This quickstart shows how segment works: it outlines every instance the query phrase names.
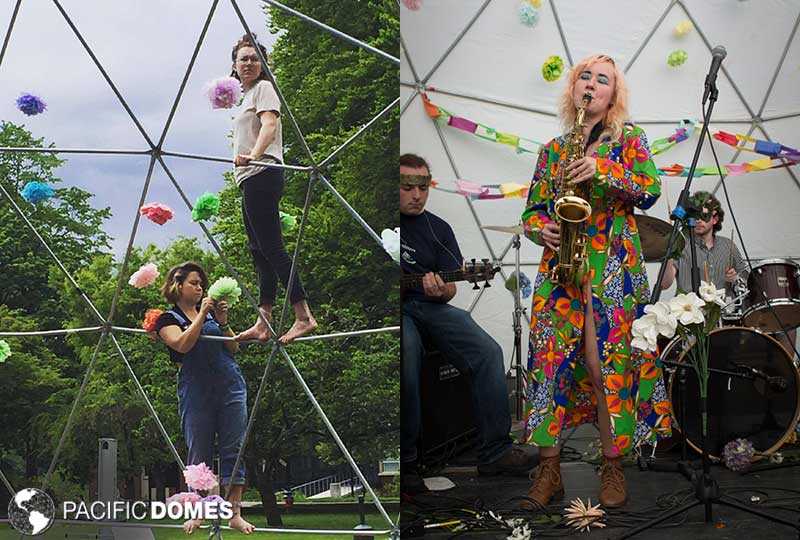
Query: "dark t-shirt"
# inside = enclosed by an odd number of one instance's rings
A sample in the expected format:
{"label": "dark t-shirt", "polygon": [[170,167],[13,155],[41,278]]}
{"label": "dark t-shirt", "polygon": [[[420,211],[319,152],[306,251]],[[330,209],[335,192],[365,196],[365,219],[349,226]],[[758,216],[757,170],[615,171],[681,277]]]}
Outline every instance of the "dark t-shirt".
{"label": "dark t-shirt", "polygon": [[[461,269],[463,258],[452,229],[447,222],[427,211],[417,216],[410,216],[401,214],[401,269],[403,273],[420,274],[431,272],[445,272]],[[421,286],[407,290],[404,294],[403,300],[412,299],[423,301],[432,301],[425,295]]]}
{"label": "dark t-shirt", "polygon": [[[169,326],[179,326],[184,332],[192,322],[180,308],[176,304],[167,311],[161,314],[157,320],[155,326],[156,333],[159,333],[162,328]],[[176,351],[170,347],[167,347],[170,353],[171,360],[181,364],[185,355]],[[182,317],[182,321],[177,318],[171,313],[168,311],[174,311]],[[208,313],[206,316],[206,320],[215,320],[212,314]]]}

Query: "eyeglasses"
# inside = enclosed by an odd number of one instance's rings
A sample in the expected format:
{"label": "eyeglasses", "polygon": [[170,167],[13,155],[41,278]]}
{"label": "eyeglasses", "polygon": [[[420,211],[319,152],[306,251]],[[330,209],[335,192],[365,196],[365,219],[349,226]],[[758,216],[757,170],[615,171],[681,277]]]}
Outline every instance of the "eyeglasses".
{"label": "eyeglasses", "polygon": [[237,59],[237,62],[242,64],[249,63],[260,63],[260,60],[258,56],[248,56],[246,57],[242,57]]}

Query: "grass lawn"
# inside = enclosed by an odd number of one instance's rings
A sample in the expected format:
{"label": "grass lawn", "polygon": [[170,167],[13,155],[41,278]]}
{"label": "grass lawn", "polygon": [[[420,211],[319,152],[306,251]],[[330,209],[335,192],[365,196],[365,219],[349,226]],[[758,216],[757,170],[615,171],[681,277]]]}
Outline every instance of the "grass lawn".
{"label": "grass lawn", "polygon": [[[283,528],[308,529],[352,529],[359,521],[359,516],[355,514],[313,514],[283,515]],[[88,535],[93,535],[97,533],[97,525],[64,525],[56,524],[43,535],[35,538],[46,540],[69,540],[70,538],[86,540]],[[282,537],[294,540],[341,540],[352,537],[348,535],[332,535],[285,533],[258,533],[248,536],[233,531],[223,530],[223,538],[235,538]],[[181,529],[152,528],[156,540],[186,540],[190,537],[194,540],[206,540],[208,536],[207,530],[198,531],[189,537]],[[388,525],[378,513],[367,513],[366,518],[367,523],[377,530],[385,530],[389,529]],[[0,528],[0,540],[19,540],[19,534],[9,524],[1,523]],[[258,527],[266,527],[266,521],[263,516],[250,514],[245,516],[249,521]],[[158,523],[181,523],[171,520],[163,520]]]}

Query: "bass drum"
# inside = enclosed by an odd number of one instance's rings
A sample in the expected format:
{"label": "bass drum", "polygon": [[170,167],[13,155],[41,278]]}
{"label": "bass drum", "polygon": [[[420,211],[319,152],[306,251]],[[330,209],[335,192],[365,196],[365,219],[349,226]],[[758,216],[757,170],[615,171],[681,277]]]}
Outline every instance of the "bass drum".
{"label": "bass drum", "polygon": [[[737,438],[749,439],[758,453],[770,454],[776,451],[792,436],[800,416],[800,374],[785,349],[773,338],[757,330],[740,327],[726,327],[710,332],[710,354],[709,367],[735,373],[742,373],[746,377],[710,372],[708,386],[708,450],[711,457],[720,458],[725,444]],[[673,371],[669,379],[669,392],[673,410],[675,425],[685,436],[689,445],[697,452],[701,452],[699,388],[696,372],[688,365],[684,386],[680,386],[678,372]],[[665,348],[661,358],[665,360],[675,360],[682,364],[689,362],[688,352],[676,338]],[[680,425],[685,392],[685,425]]]}

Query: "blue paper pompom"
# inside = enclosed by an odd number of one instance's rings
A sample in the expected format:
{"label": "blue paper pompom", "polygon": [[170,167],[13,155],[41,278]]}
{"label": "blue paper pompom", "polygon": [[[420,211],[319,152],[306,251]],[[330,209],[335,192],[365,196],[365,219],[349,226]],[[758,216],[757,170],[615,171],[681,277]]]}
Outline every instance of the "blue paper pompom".
{"label": "blue paper pompom", "polygon": [[48,199],[55,195],[54,191],[48,184],[36,181],[30,181],[23,188],[20,193],[25,200],[30,203],[35,204]]}
{"label": "blue paper pompom", "polygon": [[521,23],[527,26],[532,27],[538,22],[539,14],[537,9],[527,1],[523,1],[519,7],[519,17]]}
{"label": "blue paper pompom", "polygon": [[30,116],[39,114],[45,111],[46,107],[46,103],[40,98],[34,95],[26,93],[22,93],[16,101],[17,108],[26,115]]}
{"label": "blue paper pompom", "polygon": [[[528,298],[532,292],[532,288],[530,280],[524,272],[520,272],[519,287],[523,298]],[[505,286],[509,291],[514,292],[516,291],[518,286],[517,281],[517,276],[516,272],[513,272],[506,281]]]}

